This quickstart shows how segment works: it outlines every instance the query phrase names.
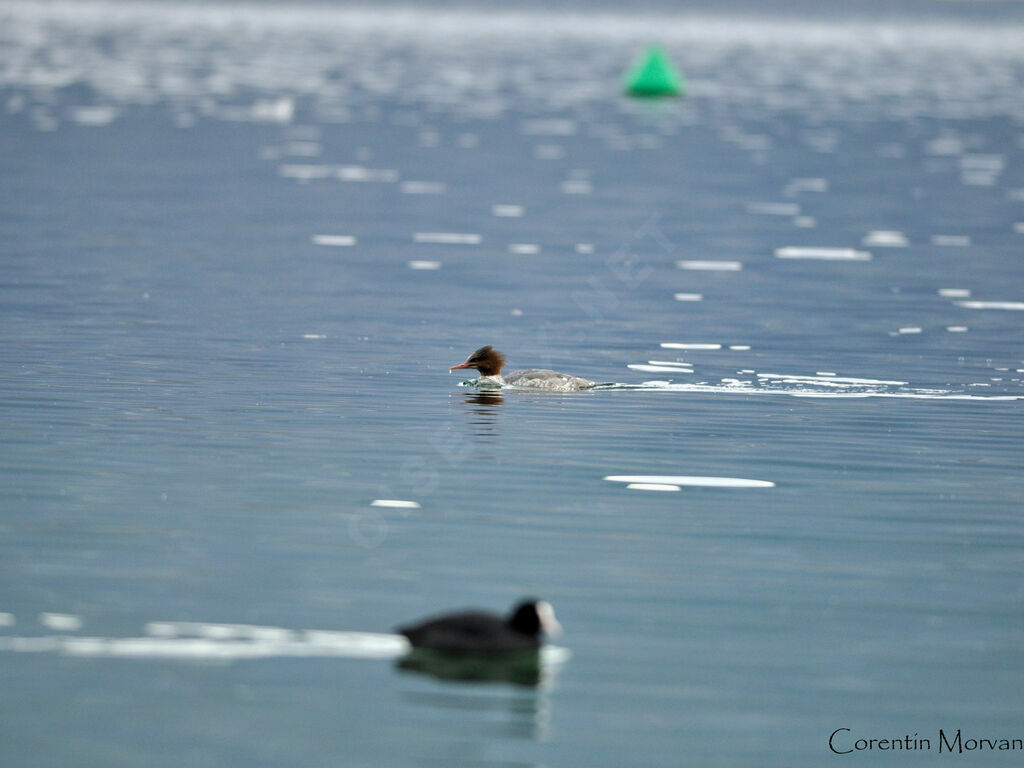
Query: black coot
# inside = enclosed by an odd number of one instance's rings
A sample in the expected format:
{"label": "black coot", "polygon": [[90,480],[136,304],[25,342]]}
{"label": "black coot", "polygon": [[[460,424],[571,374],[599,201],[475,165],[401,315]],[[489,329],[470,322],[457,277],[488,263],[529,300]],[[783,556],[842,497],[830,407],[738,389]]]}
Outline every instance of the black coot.
{"label": "black coot", "polygon": [[519,602],[507,618],[489,612],[473,610],[436,616],[416,624],[399,627],[397,631],[409,640],[413,648],[453,653],[504,653],[520,651],[537,651],[540,647],[543,633],[554,635],[561,630],[550,604],[544,601],[530,599]]}

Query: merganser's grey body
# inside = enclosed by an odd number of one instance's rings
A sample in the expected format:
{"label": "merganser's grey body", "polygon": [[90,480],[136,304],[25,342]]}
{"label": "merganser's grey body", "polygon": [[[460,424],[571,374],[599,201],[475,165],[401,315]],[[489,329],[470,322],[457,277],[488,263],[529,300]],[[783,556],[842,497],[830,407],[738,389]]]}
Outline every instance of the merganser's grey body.
{"label": "merganser's grey body", "polygon": [[463,364],[452,366],[450,370],[463,369],[477,369],[481,374],[478,385],[486,387],[499,387],[503,386],[542,389],[553,391],[582,391],[596,386],[595,382],[583,378],[546,369],[529,369],[510,372],[503,377],[500,373],[506,359],[502,354],[489,345],[476,350]]}
{"label": "merganser's grey body", "polygon": [[523,387],[552,390],[553,391],[581,391],[595,386],[595,382],[579,377],[544,369],[528,369],[519,371],[514,371],[502,376],[480,377],[494,382],[502,386]]}

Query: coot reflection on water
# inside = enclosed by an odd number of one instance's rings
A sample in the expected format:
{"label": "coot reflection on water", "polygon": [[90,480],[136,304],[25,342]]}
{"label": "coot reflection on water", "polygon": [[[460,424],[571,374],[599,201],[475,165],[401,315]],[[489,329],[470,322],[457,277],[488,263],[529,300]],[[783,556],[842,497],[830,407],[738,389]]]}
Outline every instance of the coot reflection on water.
{"label": "coot reflection on water", "polygon": [[421,674],[445,681],[488,683],[507,683],[527,687],[537,687],[544,681],[540,649],[507,652],[498,654],[492,653],[451,653],[427,649],[416,648],[398,660],[395,665],[399,670]]}
{"label": "coot reflection on water", "polygon": [[451,654],[501,654],[539,650],[544,633],[552,637],[562,631],[550,604],[543,600],[527,599],[518,603],[507,617],[484,611],[472,610],[441,615],[398,628],[397,632],[407,638],[414,649],[428,650]]}

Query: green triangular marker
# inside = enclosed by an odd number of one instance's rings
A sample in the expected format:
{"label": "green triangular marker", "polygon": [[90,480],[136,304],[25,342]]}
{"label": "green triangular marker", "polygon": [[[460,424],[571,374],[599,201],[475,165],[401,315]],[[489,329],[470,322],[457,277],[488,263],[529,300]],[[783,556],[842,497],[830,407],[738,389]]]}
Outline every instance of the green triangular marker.
{"label": "green triangular marker", "polygon": [[685,89],[684,80],[663,50],[653,45],[637,61],[626,77],[625,89],[629,95],[643,97],[683,96]]}

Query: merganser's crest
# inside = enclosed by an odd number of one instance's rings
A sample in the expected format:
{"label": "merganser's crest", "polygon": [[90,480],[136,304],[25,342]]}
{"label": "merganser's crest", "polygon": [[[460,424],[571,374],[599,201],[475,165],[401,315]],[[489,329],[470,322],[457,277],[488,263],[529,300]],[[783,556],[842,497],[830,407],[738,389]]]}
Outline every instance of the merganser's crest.
{"label": "merganser's crest", "polygon": [[500,387],[504,386],[561,391],[579,391],[589,389],[596,386],[595,382],[579,377],[544,369],[530,369],[511,372],[502,378],[501,371],[505,363],[504,355],[489,345],[480,348],[471,354],[465,362],[451,367],[450,370],[465,369],[477,369],[482,376],[477,380],[478,386],[487,387]]}

